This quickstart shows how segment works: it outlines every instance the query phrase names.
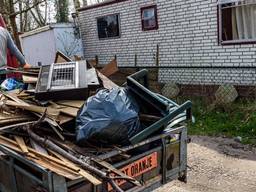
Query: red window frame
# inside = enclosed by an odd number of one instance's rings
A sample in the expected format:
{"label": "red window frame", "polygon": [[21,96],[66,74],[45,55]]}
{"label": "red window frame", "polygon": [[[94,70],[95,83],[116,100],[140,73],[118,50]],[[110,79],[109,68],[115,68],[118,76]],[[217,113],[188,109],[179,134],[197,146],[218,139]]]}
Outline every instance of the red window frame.
{"label": "red window frame", "polygon": [[[150,6],[142,7],[141,10],[141,20],[142,30],[144,31],[157,30],[159,28],[158,21],[157,9],[157,5],[152,5]],[[156,23],[157,24],[153,27],[149,28],[145,28],[143,20],[143,11],[147,9],[151,9],[153,8],[154,10],[154,15]]]}

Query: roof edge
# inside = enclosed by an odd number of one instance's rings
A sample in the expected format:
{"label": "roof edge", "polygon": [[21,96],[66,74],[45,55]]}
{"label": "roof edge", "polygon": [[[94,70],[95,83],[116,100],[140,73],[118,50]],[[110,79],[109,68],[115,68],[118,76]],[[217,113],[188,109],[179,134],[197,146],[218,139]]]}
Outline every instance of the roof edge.
{"label": "roof edge", "polygon": [[107,1],[106,1],[99,3],[83,7],[78,9],[79,12],[88,10],[97,8],[107,6],[109,5],[123,2],[127,1],[129,0],[109,0]]}
{"label": "roof edge", "polygon": [[31,31],[26,32],[20,35],[19,37],[22,38],[30,36],[36,34],[47,31],[52,29],[50,25],[48,25],[35,29]]}

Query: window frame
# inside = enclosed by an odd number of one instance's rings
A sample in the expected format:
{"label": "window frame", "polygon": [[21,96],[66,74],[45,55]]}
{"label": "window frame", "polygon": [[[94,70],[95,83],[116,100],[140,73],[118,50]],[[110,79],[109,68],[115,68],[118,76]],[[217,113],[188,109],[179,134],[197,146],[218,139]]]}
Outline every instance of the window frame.
{"label": "window frame", "polygon": [[[256,44],[256,39],[247,39],[229,40],[223,40],[222,36],[223,28],[222,23],[223,25],[222,17],[222,13],[223,9],[222,6],[226,4],[233,3],[241,2],[244,0],[230,0],[230,2],[223,3],[219,3],[218,1],[217,9],[217,13],[218,29],[218,40],[220,45],[233,45],[250,44]],[[256,1],[255,3],[249,3],[243,5],[248,5],[252,4],[256,5]],[[233,7],[244,6],[242,5],[238,5],[234,6],[230,6],[231,8]],[[226,9],[228,8],[223,8]]]}
{"label": "window frame", "polygon": [[[158,20],[157,5],[153,4],[155,5],[152,5],[141,7],[141,23],[142,31],[148,31],[157,30],[159,29]],[[151,9],[154,8],[155,18],[156,22],[156,26],[148,29],[149,28],[145,28],[143,20],[143,11],[147,9]]]}
{"label": "window frame", "polygon": [[[98,40],[108,40],[121,38],[121,25],[120,21],[121,21],[120,17],[120,13],[116,13],[112,14],[109,14],[97,17],[96,16],[96,20],[97,34]],[[112,15],[117,15],[118,19],[118,25],[119,31],[119,35],[114,37],[109,37],[101,38],[100,39],[99,34],[98,19],[109,16],[114,16]]]}

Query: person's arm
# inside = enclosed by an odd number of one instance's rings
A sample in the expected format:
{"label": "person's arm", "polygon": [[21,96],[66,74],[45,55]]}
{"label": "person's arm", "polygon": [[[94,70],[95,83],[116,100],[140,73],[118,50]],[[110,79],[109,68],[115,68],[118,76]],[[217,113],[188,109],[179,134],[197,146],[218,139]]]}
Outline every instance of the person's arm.
{"label": "person's arm", "polygon": [[8,35],[7,40],[7,48],[9,48],[9,49],[13,56],[14,55],[16,57],[22,67],[24,67],[26,64],[25,58],[24,57],[17,47],[16,46],[13,40],[12,39],[12,38],[8,31],[7,32]]}

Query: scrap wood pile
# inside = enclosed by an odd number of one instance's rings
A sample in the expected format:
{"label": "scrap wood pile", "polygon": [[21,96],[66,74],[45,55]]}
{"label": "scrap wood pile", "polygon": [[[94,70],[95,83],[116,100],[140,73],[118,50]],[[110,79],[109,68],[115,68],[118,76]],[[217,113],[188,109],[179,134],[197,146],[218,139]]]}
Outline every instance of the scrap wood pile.
{"label": "scrap wood pile", "polygon": [[[136,180],[125,175],[106,162],[96,156],[100,151],[104,152],[104,150],[92,145],[88,147],[81,148],[75,145],[75,130],[69,126],[74,127],[76,117],[79,110],[84,104],[85,100],[71,100],[39,101],[35,99],[34,89],[27,90],[1,91],[0,105],[1,109],[0,116],[0,149],[2,157],[9,152],[15,152],[27,159],[70,180],[74,180],[82,178],[97,186],[107,181],[116,191],[123,191],[116,183],[117,180],[125,180],[135,185],[140,185]],[[29,87],[35,88],[35,84],[39,81],[33,72],[27,72],[23,73],[23,79],[24,83],[29,83]],[[98,76],[101,80],[103,87],[109,88],[118,87],[105,76],[98,71]]]}
{"label": "scrap wood pile", "polygon": [[[135,186],[140,186],[139,182],[114,168],[110,163],[129,159],[133,154],[126,153],[124,149],[128,149],[133,144],[143,143],[145,139],[167,132],[191,117],[191,103],[187,102],[180,106],[158,94],[153,93],[147,89],[147,71],[143,70],[127,77],[126,87],[119,87],[106,77],[117,71],[117,64],[112,62],[101,71],[97,71],[90,65],[88,70],[84,72],[80,79],[74,77],[81,75],[80,71],[87,67],[83,62],[73,63],[67,63],[68,70],[61,65],[42,66],[36,76],[36,70],[23,72],[23,82],[28,84],[28,90],[1,91],[0,104],[0,150],[5,154],[19,154],[24,158],[64,177],[68,180],[83,178],[96,186],[109,183],[115,191],[122,191],[117,181],[124,180]],[[72,100],[72,96],[85,99]],[[144,85],[138,82],[142,79],[144,80]],[[70,99],[63,101],[63,96]],[[40,99],[35,98],[39,92]],[[95,86],[102,89],[96,91]],[[87,79],[83,83],[84,75]],[[100,86],[95,84],[99,80]],[[62,88],[58,93],[57,88]],[[41,100],[46,96],[47,100]],[[79,71],[75,70],[80,67]]]}

